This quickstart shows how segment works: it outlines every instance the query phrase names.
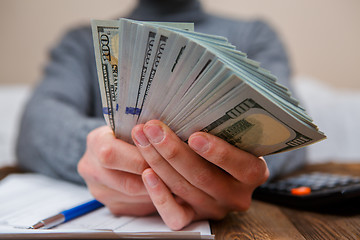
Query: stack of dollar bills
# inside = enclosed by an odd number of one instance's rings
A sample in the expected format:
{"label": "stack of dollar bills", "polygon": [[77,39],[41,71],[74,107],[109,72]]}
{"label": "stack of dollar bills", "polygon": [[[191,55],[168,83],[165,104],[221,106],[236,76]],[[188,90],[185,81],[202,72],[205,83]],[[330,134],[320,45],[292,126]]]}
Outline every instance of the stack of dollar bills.
{"label": "stack of dollar bills", "polygon": [[325,138],[313,121],[285,87],[277,83],[276,77],[261,67],[259,63],[248,58],[245,53],[239,51],[224,37],[194,32],[194,25],[187,23],[141,22],[122,18],[118,20],[92,20],[92,28],[96,62],[104,116],[107,123],[113,130],[116,137],[131,143],[131,131],[134,126],[152,119],[159,119],[169,126],[185,142],[191,134],[197,131],[204,131],[217,136],[239,148],[259,156],[291,150],[311,144]]}

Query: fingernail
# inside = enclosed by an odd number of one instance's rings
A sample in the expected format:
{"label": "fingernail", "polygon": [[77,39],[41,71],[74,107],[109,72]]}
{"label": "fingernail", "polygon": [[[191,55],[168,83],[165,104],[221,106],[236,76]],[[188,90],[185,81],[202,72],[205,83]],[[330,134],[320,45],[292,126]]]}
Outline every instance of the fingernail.
{"label": "fingernail", "polygon": [[158,184],[159,180],[159,179],[156,175],[152,173],[148,173],[147,175],[146,173],[144,177],[146,182],[148,186],[153,188],[154,187]]}
{"label": "fingernail", "polygon": [[139,145],[144,147],[149,145],[150,143],[144,133],[142,129],[138,129],[138,130],[134,132],[134,136],[135,140],[137,143]]}
{"label": "fingernail", "polygon": [[190,147],[194,149],[195,151],[200,152],[206,152],[209,148],[209,143],[208,139],[204,136],[200,135],[196,135],[196,136],[191,137],[189,143]]}
{"label": "fingernail", "polygon": [[162,128],[158,125],[148,125],[144,127],[144,131],[149,140],[154,143],[158,143],[162,141],[164,138],[164,132]]}

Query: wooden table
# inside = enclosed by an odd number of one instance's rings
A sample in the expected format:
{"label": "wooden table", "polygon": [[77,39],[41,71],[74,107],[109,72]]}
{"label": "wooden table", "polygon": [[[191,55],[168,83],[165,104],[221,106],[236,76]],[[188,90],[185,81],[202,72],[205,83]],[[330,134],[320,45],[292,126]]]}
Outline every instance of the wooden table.
{"label": "wooden table", "polygon": [[[336,209],[336,214],[331,211],[323,213],[308,211],[294,209],[254,200],[250,209],[246,212],[235,212],[231,213],[224,219],[220,221],[211,221],[211,228],[217,240],[228,239],[308,239],[360,239],[360,205],[350,206],[352,214],[348,214],[349,206],[347,206],[346,211],[341,209]],[[326,164],[314,165],[308,166],[301,170],[294,174],[316,171],[349,174],[360,176],[360,164],[342,164],[328,163]],[[4,168],[0,170],[0,179],[11,173],[20,171],[15,168]]]}
{"label": "wooden table", "polygon": [[[220,221],[211,221],[212,230],[215,235],[217,240],[224,239],[297,239],[360,239],[360,204],[351,206],[347,206],[343,209],[329,210],[329,212],[322,213],[311,211],[298,210],[254,200],[249,210],[243,213],[237,212],[230,213],[226,218]],[[360,176],[360,164],[339,164],[329,163],[324,164],[308,166],[294,174],[318,171],[333,173],[350,174]]]}

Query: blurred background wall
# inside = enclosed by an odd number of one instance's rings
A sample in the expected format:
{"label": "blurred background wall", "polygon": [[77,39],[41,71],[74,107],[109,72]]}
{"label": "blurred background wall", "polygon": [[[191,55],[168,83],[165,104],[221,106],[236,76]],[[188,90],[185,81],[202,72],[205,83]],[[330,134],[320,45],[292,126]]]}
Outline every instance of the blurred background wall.
{"label": "blurred background wall", "polygon": [[[288,50],[293,66],[295,88],[301,101],[314,121],[328,136],[327,140],[308,147],[308,162],[315,163],[332,161],[343,162],[360,162],[359,136],[360,132],[358,125],[360,118],[360,4],[360,0],[249,0],[202,0],[205,10],[215,14],[235,18],[261,18],[267,21],[278,31]],[[109,19],[124,16],[135,6],[137,0],[0,0],[0,162],[0,166],[16,164],[15,147],[17,133],[22,111],[33,86],[40,80],[42,71],[47,59],[49,51],[69,28],[82,24],[89,24],[90,19]]]}
{"label": "blurred background wall", "polygon": [[[276,28],[286,44],[292,60],[295,76],[310,76],[340,88],[360,88],[360,73],[359,69],[360,57],[360,0],[354,0],[301,0],[254,0],[250,1],[240,0],[202,0],[205,9],[210,12],[235,18],[252,18],[257,17],[265,19]],[[88,23],[91,18],[100,19],[106,19],[125,15],[135,6],[136,0],[0,0],[0,27],[1,31],[0,58],[0,83],[7,84],[33,84],[38,81],[47,58],[47,51],[58,41],[60,36],[70,27],[80,24]]]}

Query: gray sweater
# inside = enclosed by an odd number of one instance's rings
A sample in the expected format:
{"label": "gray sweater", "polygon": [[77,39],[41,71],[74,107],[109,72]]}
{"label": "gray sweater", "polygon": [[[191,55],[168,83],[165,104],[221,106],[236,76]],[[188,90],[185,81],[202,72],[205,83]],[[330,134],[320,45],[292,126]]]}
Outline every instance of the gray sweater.
{"label": "gray sweater", "polygon": [[[90,26],[76,28],[69,31],[51,52],[49,61],[44,72],[44,77],[35,89],[24,110],[18,138],[16,152],[19,165],[26,170],[38,172],[54,177],[78,183],[84,183],[77,171],[77,163],[85,151],[87,134],[92,130],[105,124],[102,111]],[[276,33],[265,22],[257,20],[252,21],[233,20],[206,14],[197,0],[140,0],[140,4],[128,17],[132,19],[162,21],[185,21],[194,22],[196,31],[224,36],[240,50],[248,54],[249,58],[259,61],[264,68],[268,69],[278,77],[280,83],[290,88],[290,69],[288,59],[283,46]],[[303,164],[306,152],[302,149],[266,157],[270,171],[272,177],[295,169]]]}

